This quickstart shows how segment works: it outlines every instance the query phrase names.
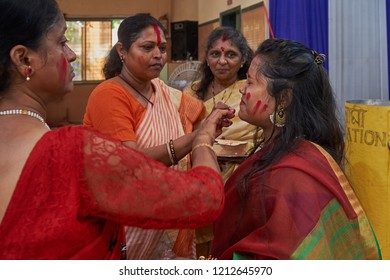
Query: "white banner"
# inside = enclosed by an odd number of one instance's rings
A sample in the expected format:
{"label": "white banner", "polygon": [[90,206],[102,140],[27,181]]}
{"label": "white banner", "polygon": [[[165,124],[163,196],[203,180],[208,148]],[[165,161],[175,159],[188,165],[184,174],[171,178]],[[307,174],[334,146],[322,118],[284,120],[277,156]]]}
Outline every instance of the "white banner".
{"label": "white banner", "polygon": [[236,279],[292,279],[303,280],[308,279],[325,280],[340,279],[344,277],[362,279],[382,279],[390,274],[390,261],[380,261],[228,261],[208,260],[204,261],[196,260],[120,261],[7,261],[1,260],[0,265],[0,279],[9,280],[62,280],[77,279],[109,280],[142,279],[195,279],[199,280]]}

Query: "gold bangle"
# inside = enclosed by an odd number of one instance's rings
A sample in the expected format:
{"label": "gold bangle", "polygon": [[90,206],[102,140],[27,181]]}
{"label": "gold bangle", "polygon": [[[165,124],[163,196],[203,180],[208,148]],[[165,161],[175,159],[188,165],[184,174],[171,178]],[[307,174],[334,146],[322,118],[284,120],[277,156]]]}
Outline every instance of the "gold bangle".
{"label": "gold bangle", "polygon": [[210,144],[206,143],[201,143],[196,145],[192,148],[192,152],[198,148],[202,147],[206,147],[212,151],[213,151],[214,155],[215,153],[215,152],[213,148]]}

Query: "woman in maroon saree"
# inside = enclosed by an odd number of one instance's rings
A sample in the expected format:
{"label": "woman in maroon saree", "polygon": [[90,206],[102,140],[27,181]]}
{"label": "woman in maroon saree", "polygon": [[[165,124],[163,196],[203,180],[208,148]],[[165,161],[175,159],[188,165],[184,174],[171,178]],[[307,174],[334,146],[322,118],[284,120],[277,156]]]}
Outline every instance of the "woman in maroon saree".
{"label": "woman in maroon saree", "polygon": [[247,82],[241,90],[242,96],[239,114],[240,118],[250,123],[263,128],[264,138],[255,151],[233,174],[225,184],[225,204],[222,213],[215,222],[212,257],[222,259],[381,259],[379,248],[374,233],[362,208],[340,167],[343,157],[344,147],[341,126],[336,117],[336,106],[331,87],[325,70],[322,65],[325,57],[294,41],[278,39],[267,39],[259,46],[249,69]]}
{"label": "woman in maroon saree", "polygon": [[65,20],[55,0],[1,0],[0,8],[0,187],[0,259],[120,259],[123,252],[123,225],[160,229],[173,228],[193,228],[209,224],[217,217],[223,204],[223,184],[215,155],[212,150],[211,145],[224,126],[229,126],[234,113],[229,109],[215,109],[196,134],[192,148],[193,170],[185,172],[175,171],[158,162],[147,158],[141,153],[114,140],[80,126],[68,127],[50,131],[45,123],[46,107],[48,103],[59,99],[73,89],[73,67],[69,64],[76,59],[75,53],[67,46],[64,34],[66,29]]}

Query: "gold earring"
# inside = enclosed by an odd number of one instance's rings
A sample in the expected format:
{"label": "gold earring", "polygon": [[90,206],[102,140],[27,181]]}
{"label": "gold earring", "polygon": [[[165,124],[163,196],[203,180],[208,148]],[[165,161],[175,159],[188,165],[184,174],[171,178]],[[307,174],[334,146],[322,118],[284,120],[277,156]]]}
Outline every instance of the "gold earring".
{"label": "gold earring", "polygon": [[30,65],[25,69],[26,79],[26,81],[29,81],[31,76],[33,72],[33,71]]}
{"label": "gold earring", "polygon": [[[284,109],[285,108],[281,105],[278,105],[276,111],[269,116],[271,123],[275,124],[276,126],[280,128],[280,127],[284,127],[286,123],[286,115]],[[276,117],[275,115],[276,112]]]}

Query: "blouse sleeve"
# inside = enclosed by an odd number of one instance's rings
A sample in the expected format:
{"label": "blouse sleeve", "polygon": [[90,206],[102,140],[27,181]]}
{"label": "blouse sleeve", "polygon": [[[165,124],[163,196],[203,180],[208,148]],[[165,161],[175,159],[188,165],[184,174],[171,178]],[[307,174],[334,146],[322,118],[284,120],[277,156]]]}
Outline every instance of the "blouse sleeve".
{"label": "blouse sleeve", "polygon": [[212,169],[205,167],[198,167],[188,171],[175,171],[156,161],[147,158],[141,153],[124,145],[118,141],[109,140],[103,136],[86,131],[85,136],[84,158],[86,186],[81,192],[82,199],[85,210],[85,214],[110,219],[125,225],[147,228],[194,228],[211,223],[220,213],[224,202],[223,183],[220,175]]}

